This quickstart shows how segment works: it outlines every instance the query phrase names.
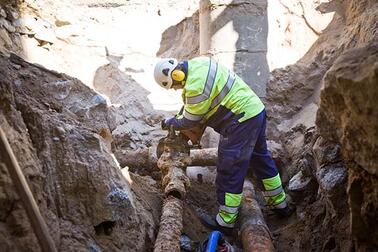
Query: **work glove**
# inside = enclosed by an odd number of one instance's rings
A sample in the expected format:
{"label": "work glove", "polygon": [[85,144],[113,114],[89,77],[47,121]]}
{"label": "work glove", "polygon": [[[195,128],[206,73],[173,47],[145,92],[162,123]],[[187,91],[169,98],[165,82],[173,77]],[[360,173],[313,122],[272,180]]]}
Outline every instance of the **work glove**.
{"label": "work glove", "polygon": [[182,134],[183,135],[185,139],[190,140],[195,146],[195,144],[199,144],[205,129],[205,126],[201,124],[189,129],[180,130],[180,134]]}

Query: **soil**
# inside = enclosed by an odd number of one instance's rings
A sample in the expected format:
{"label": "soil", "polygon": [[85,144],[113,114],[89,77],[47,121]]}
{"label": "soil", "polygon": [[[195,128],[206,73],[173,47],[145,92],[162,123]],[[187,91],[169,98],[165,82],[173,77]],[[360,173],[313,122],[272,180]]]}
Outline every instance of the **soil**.
{"label": "soil", "polygon": [[[163,1],[147,3],[140,0],[103,2],[96,0],[67,1],[25,0],[19,7],[24,13],[22,21],[16,11],[16,4],[11,7],[0,4],[0,125],[5,130],[56,243],[61,251],[152,251],[158,229],[163,199],[160,171],[143,170],[133,167],[121,170],[111,149],[131,150],[153,146],[166,133],[160,130],[160,120],[171,115],[181,107],[181,96],[177,93],[169,93],[153,84],[153,66],[157,56],[193,57],[199,53],[198,34],[198,1]],[[367,0],[332,1],[322,4],[322,14],[315,12],[315,5],[320,1],[282,1],[270,1],[270,8],[280,6],[267,12],[280,18],[269,24],[270,33],[279,35],[268,40],[281,45],[269,46],[268,61],[271,69],[266,100],[269,121],[268,136],[276,148],[274,155],[280,170],[286,190],[292,177],[300,172],[317,184],[316,189],[310,187],[300,200],[296,197],[297,212],[287,219],[280,219],[264,207],[260,193],[258,198],[277,251],[350,251],[373,247],[377,244],[376,227],[369,227],[371,220],[376,220],[377,185],[374,149],[376,145],[376,121],[372,120],[376,100],[359,91],[375,87],[377,52],[376,45],[368,50],[361,47],[366,43],[376,44],[377,3]],[[38,251],[38,244],[20,201],[0,159],[0,205],[5,206],[0,213],[0,247],[2,251]],[[204,227],[197,216],[198,210],[214,217],[218,209],[214,182],[203,177],[192,178],[184,204],[184,233],[194,242],[203,241],[211,231]],[[314,148],[318,135],[343,144],[345,167],[334,143],[327,142]],[[236,237],[226,237],[239,251],[240,243]],[[12,51],[42,66],[28,63],[8,51]],[[363,48],[343,57],[345,51],[357,47]],[[314,27],[326,13],[324,26]],[[347,91],[348,83],[359,89],[352,92]],[[140,30],[149,30],[148,39],[140,35],[146,35]],[[275,57],[283,52],[293,57]],[[352,236],[356,241],[357,246],[352,244]],[[342,180],[336,181],[340,172]],[[361,95],[349,97],[350,93]],[[103,41],[103,34],[109,38]],[[181,38],[172,42],[172,38]]]}

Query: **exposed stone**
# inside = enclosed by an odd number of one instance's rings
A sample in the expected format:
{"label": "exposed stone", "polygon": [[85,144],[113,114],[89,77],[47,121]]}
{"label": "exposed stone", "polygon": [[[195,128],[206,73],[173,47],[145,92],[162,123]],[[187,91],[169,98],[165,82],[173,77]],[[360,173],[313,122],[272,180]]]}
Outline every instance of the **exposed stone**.
{"label": "exposed stone", "polygon": [[[3,4],[3,10],[5,11],[5,15],[4,18],[6,18],[10,21],[12,22],[20,17],[19,12],[20,11],[17,6],[21,3],[20,2],[18,3],[14,0],[9,0],[4,2],[9,2],[7,3]],[[12,1],[15,3],[11,4],[10,2]],[[1,8],[0,11],[1,13]]]}
{"label": "exposed stone", "polygon": [[12,41],[5,29],[1,29],[0,27],[0,45],[2,44],[6,47],[10,47],[12,45]]}
{"label": "exposed stone", "polygon": [[[183,20],[178,24],[169,28],[162,33],[162,38],[159,50],[156,54],[160,57],[175,57],[182,60],[190,58],[199,55],[199,15],[198,11],[191,16],[193,17],[188,17]],[[172,46],[173,43],[177,46]],[[185,41],[185,43],[182,42]]]}
{"label": "exposed stone", "polygon": [[[365,160],[373,160],[376,147],[370,143],[378,138],[370,126],[377,123],[376,104],[370,107],[371,101],[376,101],[377,94],[372,87],[377,87],[377,81],[373,74],[376,69],[376,58],[366,61],[367,55],[375,54],[371,51],[361,54],[356,53],[341,64],[339,56],[349,49],[378,43],[376,26],[378,15],[378,6],[376,1],[362,0],[352,0],[340,1],[334,0],[318,8],[324,12],[332,12],[333,17],[327,28],[323,29],[319,37],[304,56],[293,65],[274,70],[267,87],[268,137],[283,145],[283,155],[288,157],[286,166],[289,170],[298,172],[298,167],[309,167],[312,173],[305,175],[315,177],[314,181],[319,184],[319,190],[313,202],[307,202],[307,197],[297,205],[297,212],[304,213],[303,226],[298,227],[302,237],[292,238],[293,230],[279,233],[279,241],[285,241],[281,238],[284,233],[288,248],[283,247],[281,242],[276,243],[280,250],[292,250],[305,251],[312,250],[320,243],[324,243],[319,250],[332,251],[364,250],[367,242],[375,240],[367,233],[374,233],[375,229],[364,224],[357,229],[362,230],[360,238],[364,237],[365,247],[353,245],[352,238],[349,232],[350,224],[349,208],[345,199],[349,197],[346,190],[347,183],[346,178],[350,172],[350,159],[342,160],[341,153],[363,157],[362,153],[369,153]],[[359,223],[373,223],[377,212],[373,202],[378,202],[370,188],[371,182],[362,187],[362,180],[357,180],[355,187],[357,192],[353,198],[355,209],[355,226]],[[286,5],[288,13],[298,13],[302,3],[306,4],[312,1],[287,1],[283,0],[279,3]],[[306,139],[306,128],[313,123],[316,116],[316,131],[320,131],[323,141],[315,134],[309,144]],[[295,136],[293,130],[300,124],[306,127],[300,132],[305,135],[304,144],[294,145],[296,139],[301,137],[298,131]],[[355,146],[360,144],[362,149],[351,149],[343,144],[347,141]],[[361,205],[368,206],[370,215],[364,213],[365,207],[356,207]],[[324,76],[331,67],[331,75],[337,75],[330,78]],[[347,109],[342,100],[351,101]],[[303,160],[309,160],[306,155],[312,156],[313,161],[308,162]],[[320,104],[320,109],[315,116],[315,111]],[[285,49],[285,53],[289,54],[291,49]],[[360,124],[361,128],[357,129],[355,124]],[[323,93],[319,103],[319,93]],[[371,113],[367,117],[368,106]],[[368,137],[361,135],[370,132]],[[312,25],[314,20],[307,19]],[[362,112],[361,117],[354,116]],[[355,89],[345,88],[350,85]],[[375,160],[369,164],[377,164]],[[288,26],[289,34],[292,27]],[[298,3],[293,7],[292,2]],[[306,170],[301,168],[302,174]],[[359,188],[370,191],[365,192]],[[324,90],[320,91],[324,84]],[[358,235],[359,231],[353,231]],[[296,156],[290,154],[295,152]]]}
{"label": "exposed stone", "polygon": [[8,14],[9,20],[13,21],[20,18],[20,14],[15,10],[11,9],[8,9]]}
{"label": "exposed stone", "polygon": [[318,137],[313,147],[313,152],[319,166],[323,166],[329,164],[336,163],[341,161],[341,148],[339,144],[330,142],[321,137]]}
{"label": "exposed stone", "polygon": [[[356,250],[365,251],[374,250],[378,245],[376,225],[370,225],[377,220],[377,212],[378,188],[377,183],[378,165],[378,123],[377,100],[378,92],[378,41],[375,40],[365,47],[351,50],[340,56],[325,77],[325,85],[322,91],[320,108],[317,115],[317,124],[322,137],[341,144],[341,151],[349,172],[348,189],[349,206],[351,213],[351,228],[355,241]],[[334,188],[336,179],[344,177],[345,169],[332,169],[338,174],[327,174],[323,172],[319,173],[322,188]],[[332,148],[328,150],[332,155],[340,151]],[[326,157],[322,160],[327,160],[330,155],[317,155]],[[340,201],[340,197],[334,202]]]}
{"label": "exposed stone", "polygon": [[308,204],[312,203],[316,198],[316,192],[318,189],[318,185],[316,181],[312,176],[308,176],[304,175],[302,171],[301,171],[295,175],[290,179],[288,187],[288,191],[287,191],[295,203],[299,205]]}
{"label": "exposed stone", "polygon": [[[347,177],[347,171],[345,167],[342,163],[338,163],[335,165],[327,166],[322,168],[317,171],[317,179],[321,190],[323,190],[322,194],[329,194],[329,195],[339,193],[336,191],[341,190],[345,190],[346,189],[345,184]],[[336,203],[338,202],[334,202],[332,203]]]}
{"label": "exposed stone", "polygon": [[373,224],[377,218],[378,206],[378,179],[370,174],[360,167],[356,166],[351,166],[349,170],[348,200],[351,213],[351,229],[352,233],[357,239],[357,248],[362,251],[374,250],[377,246],[378,242],[378,230],[377,226]]}
{"label": "exposed stone", "polygon": [[68,11],[70,10],[63,10],[58,13],[57,13],[56,17],[55,24],[57,27],[61,27],[64,26],[72,24],[71,23],[72,15],[73,14]]}
{"label": "exposed stone", "polygon": [[[0,125],[5,132],[44,217],[55,242],[62,251],[98,250],[100,248],[105,251],[147,251],[154,238],[155,219],[159,217],[157,212],[151,213],[146,210],[147,204],[135,199],[148,197],[145,190],[147,187],[150,192],[156,190],[147,185],[142,188],[129,184],[101,137],[97,133],[101,127],[110,128],[109,110],[101,97],[77,80],[26,62],[12,54],[10,59],[0,58]],[[39,247],[21,203],[18,199],[13,186],[9,186],[10,180],[4,172],[4,166],[0,161],[0,203],[13,207],[0,209],[0,245],[10,251],[17,251],[27,247],[29,251],[39,251]],[[74,104],[88,109],[87,118],[82,119],[70,110]],[[13,83],[15,79],[23,80],[24,86]],[[23,66],[17,70],[12,64]]]}
{"label": "exposed stone", "polygon": [[12,24],[16,29],[22,27],[22,23],[20,18],[16,19],[12,22]]}
{"label": "exposed stone", "polygon": [[9,32],[13,33],[14,31],[15,33],[15,27],[13,26],[12,25],[9,21],[3,18],[0,18],[0,28],[1,26],[3,27]]}
{"label": "exposed stone", "polygon": [[0,7],[0,17],[6,18],[7,16],[6,12],[5,11],[5,10]]}
{"label": "exposed stone", "polygon": [[0,47],[0,56],[7,57],[11,56],[10,55],[10,54],[9,50],[3,47]]}
{"label": "exposed stone", "polygon": [[368,47],[352,50],[340,57],[327,74],[325,78],[325,86],[321,96],[321,101],[323,105],[318,113],[317,119],[317,123],[322,136],[339,141],[343,147],[343,156],[348,160],[352,160],[360,165],[360,166],[371,174],[378,175],[378,122],[372,118],[378,118],[378,113],[377,109],[378,103],[378,84],[377,70],[378,68],[378,41],[372,43]]}
{"label": "exposed stone", "polygon": [[289,190],[294,192],[299,191],[304,191],[310,183],[312,178],[310,177],[305,177],[302,172],[303,171],[300,171],[290,179],[288,187]]}

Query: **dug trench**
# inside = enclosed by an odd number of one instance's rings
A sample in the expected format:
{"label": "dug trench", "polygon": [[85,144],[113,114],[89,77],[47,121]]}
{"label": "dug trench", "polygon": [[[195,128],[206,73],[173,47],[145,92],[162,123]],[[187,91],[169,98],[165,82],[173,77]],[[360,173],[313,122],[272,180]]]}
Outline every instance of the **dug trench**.
{"label": "dug trench", "polygon": [[[181,59],[200,55],[199,27],[199,1],[162,1],[146,4],[142,1],[50,1],[7,1],[0,3],[0,124],[10,143],[54,241],[59,251],[152,251],[158,235],[164,199],[162,172],[152,165],[153,160],[144,161],[137,155],[139,164],[125,167],[124,158],[130,158],[133,152],[155,146],[166,133],[159,128],[161,120],[174,114],[163,109],[168,104],[153,104],[151,97],[162,96],[164,101],[177,99],[145,84],[143,77],[152,82],[152,58],[172,56]],[[256,196],[268,224],[276,251],[373,251],[378,245],[376,226],[371,225],[377,218],[378,122],[377,105],[377,33],[378,7],[376,1],[360,0],[331,1],[319,5],[319,1],[283,1],[269,1],[270,13],[282,13],[268,28],[285,36],[272,38],[284,46],[268,50],[268,54],[278,51],[288,57],[300,51],[304,53],[284,67],[277,65],[268,73],[265,102],[268,113],[268,146],[279,169],[285,190],[297,207],[296,213],[286,219],[279,218],[266,208],[258,190]],[[40,251],[39,245],[24,208],[4,163],[0,159],[0,251]],[[187,167],[190,185],[183,198],[183,235],[195,243],[207,238],[209,231],[198,221],[197,210],[213,216],[218,210],[214,181],[217,172],[213,167]],[[136,22],[153,26],[149,39],[136,36],[112,37],[121,30],[134,35]],[[248,5],[243,1],[240,15],[252,10],[253,15],[265,14],[267,0]],[[216,147],[216,133],[207,130],[202,141],[203,147]],[[227,10],[225,18],[238,13],[238,1],[219,5]],[[316,27],[314,20],[321,20],[330,13],[330,22],[323,28]],[[231,236],[226,239],[241,251],[240,237]],[[315,38],[305,49],[297,47],[305,38]],[[111,39],[105,41],[97,34],[107,34]],[[254,181],[252,165],[248,178]],[[245,55],[246,49],[237,52]]]}

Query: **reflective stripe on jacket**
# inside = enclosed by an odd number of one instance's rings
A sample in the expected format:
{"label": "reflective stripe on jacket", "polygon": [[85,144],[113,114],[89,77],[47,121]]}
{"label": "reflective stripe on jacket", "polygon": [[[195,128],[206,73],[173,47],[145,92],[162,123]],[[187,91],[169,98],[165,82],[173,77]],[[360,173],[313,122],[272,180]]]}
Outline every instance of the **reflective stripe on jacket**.
{"label": "reflective stripe on jacket", "polygon": [[[265,108],[260,99],[244,81],[234,73],[212,59],[204,57],[199,57],[188,61],[188,68],[187,79],[183,91],[184,107],[183,116],[187,119],[193,121],[212,122],[212,117],[217,118],[216,124],[222,123],[222,120],[219,120],[219,115],[215,116],[221,109],[230,112],[234,115],[237,115],[237,121],[242,122],[259,114]],[[216,128],[221,125],[208,125]]]}

